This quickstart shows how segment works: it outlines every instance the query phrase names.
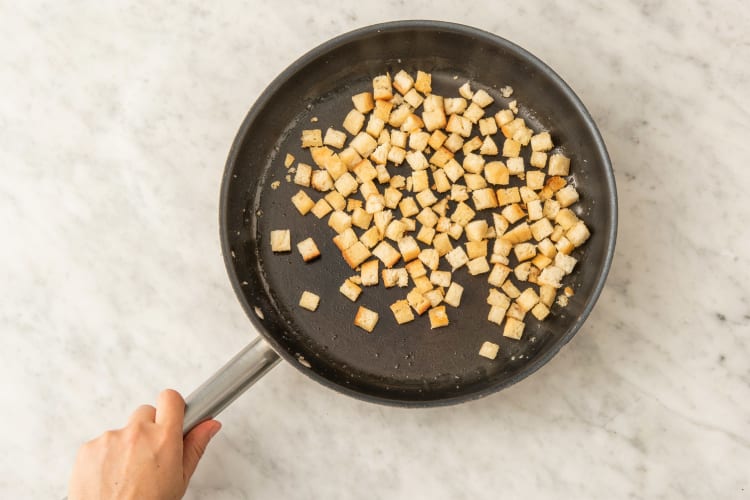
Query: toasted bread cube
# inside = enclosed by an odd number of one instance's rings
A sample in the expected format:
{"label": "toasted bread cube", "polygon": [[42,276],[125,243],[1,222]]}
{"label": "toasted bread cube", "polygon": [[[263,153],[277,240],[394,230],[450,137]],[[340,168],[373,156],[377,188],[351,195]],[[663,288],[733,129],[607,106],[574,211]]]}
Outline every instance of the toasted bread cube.
{"label": "toasted bread cube", "polygon": [[401,257],[401,254],[391,245],[387,241],[382,241],[372,250],[372,254],[376,257],[381,260],[386,267],[389,268],[393,267],[398,261]]}
{"label": "toasted bread cube", "polygon": [[530,171],[526,173],[526,181],[528,188],[535,190],[539,190],[544,187],[545,173],[542,171]]}
{"label": "toasted bread cube", "polygon": [[449,197],[451,201],[458,202],[462,202],[468,200],[469,196],[468,194],[468,190],[467,186],[457,184],[453,184],[451,188],[451,192]]}
{"label": "toasted bread cube", "polygon": [[520,118],[515,118],[506,124],[501,126],[501,130],[504,136],[509,139],[514,137],[515,133],[526,128],[524,119]]}
{"label": "toasted bread cube", "polygon": [[472,98],[472,102],[483,108],[487,107],[495,101],[485,90],[481,89],[473,94]]}
{"label": "toasted bread cube", "polygon": [[561,269],[553,265],[545,268],[539,275],[538,280],[539,285],[547,285],[556,288],[561,288],[561,281],[564,276],[565,272]]}
{"label": "toasted bread cube", "polygon": [[319,296],[311,292],[307,291],[303,291],[299,303],[301,307],[310,311],[315,311],[318,307],[320,300]]}
{"label": "toasted bread cube", "polygon": [[418,71],[416,80],[414,83],[414,88],[420,92],[427,94],[432,93],[431,82],[431,74],[422,71]]}
{"label": "toasted bread cube", "polygon": [[480,132],[481,135],[486,136],[494,135],[497,131],[497,127],[495,119],[491,117],[479,119],[478,123]]}
{"label": "toasted bread cube", "polygon": [[390,119],[390,115],[394,105],[392,101],[378,100],[375,103],[375,108],[372,114],[387,123]]}
{"label": "toasted bread cube", "polygon": [[463,226],[460,226],[462,225],[453,222],[447,232],[448,235],[452,238],[456,240],[457,240],[462,236],[463,232]]}
{"label": "toasted bread cube", "polygon": [[521,199],[519,189],[516,187],[512,187],[510,188],[501,188],[496,191],[497,200],[499,206],[502,206],[514,203],[520,203]]}
{"label": "toasted bread cube", "polygon": [[536,222],[531,225],[530,228],[532,235],[536,241],[542,241],[553,233],[553,229],[552,225],[547,218],[542,218]]}
{"label": "toasted bread cube", "polygon": [[385,121],[381,119],[374,115],[370,115],[367,125],[365,130],[367,134],[377,139],[383,130],[385,126]]}
{"label": "toasted bread cube", "polygon": [[504,109],[495,114],[494,117],[496,123],[498,127],[502,127],[508,124],[513,121],[515,117],[513,113],[510,109]]}
{"label": "toasted bread cube", "polygon": [[428,207],[434,204],[438,201],[437,197],[434,194],[430,189],[426,189],[419,192],[415,197],[418,203],[423,207]]}
{"label": "toasted bread cube", "polygon": [[423,151],[427,146],[431,135],[427,132],[415,132],[409,135],[409,139],[408,143],[410,149],[417,151]]}
{"label": "toasted bread cube", "polygon": [[491,254],[489,260],[490,264],[494,265],[495,264],[509,265],[509,261],[508,257],[496,254]]}
{"label": "toasted bread cube", "polygon": [[351,217],[351,224],[366,231],[370,226],[373,216],[360,207],[353,209]]}
{"label": "toasted bread cube", "polygon": [[362,129],[364,125],[365,120],[365,116],[359,111],[353,108],[347,115],[344,120],[342,124],[343,128],[352,135],[357,135]]}
{"label": "toasted bread cube", "polygon": [[466,138],[471,135],[472,125],[472,121],[464,116],[454,114],[449,116],[446,126],[446,131],[458,134],[463,137]]}
{"label": "toasted bread cube", "polygon": [[423,102],[424,98],[418,93],[416,89],[413,88],[404,94],[404,101],[415,109],[419,107]]}
{"label": "toasted bread cube", "polygon": [[542,321],[549,315],[550,311],[548,307],[544,304],[540,302],[535,305],[531,310],[532,315],[538,320]]}
{"label": "toasted bread cube", "polygon": [[459,307],[464,289],[461,285],[453,281],[450,285],[443,299],[445,303],[454,307]]}
{"label": "toasted bread cube", "polygon": [[418,255],[418,259],[428,268],[434,271],[438,268],[440,258],[437,251],[433,248],[427,248],[420,251]]}
{"label": "toasted bread cube", "polygon": [[462,246],[459,246],[445,254],[445,258],[451,266],[454,271],[459,268],[467,264],[469,260],[467,255]]}
{"label": "toasted bread cube", "polygon": [[292,202],[301,215],[305,215],[314,207],[315,203],[304,191],[300,190],[299,192],[294,195],[291,199]]}
{"label": "toasted bread cube", "polygon": [[410,165],[412,169],[416,171],[423,170],[429,167],[429,163],[424,155],[421,151],[409,151],[405,156],[406,161]]}
{"label": "toasted bread cube", "polygon": [[499,161],[488,162],[484,167],[484,175],[488,183],[495,185],[507,185],[509,182],[509,170],[503,162]]}
{"label": "toasted bread cube", "polygon": [[553,143],[549,132],[542,132],[531,137],[530,142],[532,151],[537,152],[544,152],[548,151],[553,148]]}
{"label": "toasted bread cube", "polygon": [[413,260],[406,264],[405,268],[408,273],[413,280],[426,275],[427,271],[423,263],[419,260]]}
{"label": "toasted bread cube", "polygon": [[406,151],[402,148],[391,144],[391,146],[388,150],[387,160],[398,166],[402,164],[405,159],[406,155]]}
{"label": "toasted bread cube", "polygon": [[[391,112],[390,117],[388,123],[393,127],[400,128],[413,113],[413,111],[410,105],[404,103]],[[412,120],[409,126],[411,127],[417,124]],[[410,130],[401,129],[402,132],[407,132]]]}
{"label": "toasted bread cube", "polygon": [[372,226],[366,231],[362,235],[359,240],[366,248],[370,249],[377,245],[378,242],[382,240],[382,236],[376,227]]}
{"label": "toasted bread cube", "polygon": [[502,215],[497,213],[493,213],[493,224],[497,238],[501,237],[505,232],[509,226],[509,222]]}
{"label": "toasted bread cube", "polygon": [[350,228],[349,228],[338,234],[333,238],[333,242],[337,247],[342,252],[351,246],[358,241],[356,233]]}
{"label": "toasted bread cube", "polygon": [[372,260],[361,264],[360,269],[361,282],[363,286],[376,286],[379,281],[379,264],[377,260]]}
{"label": "toasted bread cube", "polygon": [[349,266],[353,269],[359,266],[367,259],[371,256],[371,252],[365,246],[362,242],[358,241],[341,253]]}
{"label": "toasted bread cube", "polygon": [[[559,225],[554,225],[553,232],[548,238],[557,244],[560,240],[564,238],[565,231],[563,227]],[[565,239],[568,245],[572,246],[566,238]]]}
{"label": "toasted bread cube", "polygon": [[471,153],[465,155],[463,163],[463,169],[468,172],[472,173],[477,174],[481,173],[485,165],[485,161],[483,157],[479,155]]}
{"label": "toasted bread cube", "polygon": [[531,166],[539,168],[543,168],[546,166],[547,158],[547,154],[543,152],[539,151],[535,151],[531,153],[529,162]]}
{"label": "toasted bread cube", "polygon": [[446,233],[440,233],[435,235],[432,242],[433,247],[438,253],[440,257],[444,256],[454,248],[450,242],[449,235]]}
{"label": "toasted bread cube", "polygon": [[559,268],[562,269],[565,274],[570,274],[573,270],[577,262],[577,259],[568,255],[560,253],[556,253],[554,260],[554,265]]}
{"label": "toasted bread cube", "polygon": [[435,166],[440,167],[445,167],[450,162],[455,162],[453,153],[444,147],[441,147],[435,151],[429,159],[429,163]]}
{"label": "toasted bread cube", "polygon": [[503,291],[509,298],[514,299],[520,296],[520,292],[516,286],[515,286],[509,278],[501,287]]}
{"label": "toasted bread cube", "polygon": [[390,150],[391,147],[389,143],[382,143],[384,144],[379,144],[369,157],[374,163],[380,165],[384,165],[387,163]]}
{"label": "toasted bread cube", "polygon": [[480,241],[468,241],[466,244],[466,249],[467,255],[470,260],[480,257],[487,257],[487,240],[482,240]]}
{"label": "toasted bread cube", "polygon": [[513,302],[508,309],[506,313],[506,317],[515,319],[519,321],[523,321],[526,315],[526,313],[517,303]]}
{"label": "toasted bread cube", "polygon": [[553,243],[548,237],[539,242],[537,246],[540,253],[551,259],[554,258],[557,251]]}
{"label": "toasted bread cube", "polygon": [[545,190],[551,193],[554,193],[563,188],[567,183],[566,179],[562,177],[558,176],[550,176],[547,180],[545,184]]}
{"label": "toasted bread cube", "polygon": [[372,164],[369,159],[361,159],[357,164],[352,167],[352,170],[355,174],[360,182],[364,182],[371,181],[377,177],[377,170]]}
{"label": "toasted bread cube", "polygon": [[565,156],[561,154],[552,154],[549,158],[549,167],[548,172],[550,176],[565,176],[569,175],[570,159]]}
{"label": "toasted bread cube", "polygon": [[480,148],[480,154],[485,155],[498,155],[498,148],[496,144],[492,138],[488,136],[484,140]]}
{"label": "toasted bread cube", "polygon": [[321,219],[327,215],[332,211],[332,207],[325,200],[321,198],[316,202],[311,211],[318,219]]}
{"label": "toasted bread cube", "polygon": [[527,312],[531,310],[539,301],[539,297],[532,287],[528,287],[530,288],[526,288],[516,300],[516,304],[520,307],[522,311]]}
{"label": "toasted bread cube", "polygon": [[412,197],[406,197],[402,198],[398,205],[399,209],[404,217],[410,217],[418,213],[419,209],[416,203]]}
{"label": "toasted bread cube", "polygon": [[410,236],[405,236],[398,241],[398,248],[401,252],[401,256],[404,260],[404,262],[409,262],[415,259],[419,256],[420,251],[419,246],[415,240]]}
{"label": "toasted bread cube", "polygon": [[450,181],[455,183],[456,181],[464,175],[464,170],[456,160],[452,160],[446,164],[442,170]]}
{"label": "toasted bread cube", "polygon": [[422,122],[425,128],[430,132],[435,131],[441,129],[446,126],[447,121],[446,116],[441,110],[436,110],[432,111],[424,111],[422,114]]}
{"label": "toasted bread cube", "polygon": [[350,215],[345,212],[341,211],[335,211],[329,216],[328,225],[335,230],[339,234],[348,228],[351,228],[352,224],[352,219]]}
{"label": "toasted bread cube", "polygon": [[496,254],[505,256],[509,255],[513,247],[513,243],[504,238],[498,238],[494,243],[493,254]]}
{"label": "toasted bread cube", "polygon": [[552,263],[552,259],[548,257],[541,253],[538,253],[531,261],[531,265],[539,269],[543,269]]}
{"label": "toasted bread cube", "polygon": [[503,336],[514,339],[518,340],[522,337],[525,326],[524,322],[511,317],[507,317],[505,327],[503,332]]}
{"label": "toasted bread cube", "polygon": [[512,138],[517,141],[523,146],[527,146],[528,145],[533,134],[533,132],[531,129],[524,126],[524,127],[520,128],[514,132]]}
{"label": "toasted bread cube", "polygon": [[486,257],[478,257],[467,262],[468,273],[472,275],[477,275],[486,273],[490,271],[489,264]]}
{"label": "toasted bread cube", "polygon": [[405,268],[399,268],[397,269],[382,269],[382,275],[383,283],[386,288],[390,288],[395,286],[404,287],[408,286],[408,274]]}
{"label": "toasted bread cube", "polygon": [[338,149],[343,148],[346,140],[346,134],[331,127],[329,127],[326,132],[325,136],[323,140],[323,144],[332,146]]}
{"label": "toasted bread cube", "polygon": [[540,200],[527,201],[528,217],[530,221],[537,221],[543,218],[543,211],[542,204]]}
{"label": "toasted bread cube", "polygon": [[439,306],[433,308],[429,310],[429,317],[430,321],[431,329],[435,329],[441,327],[447,326],[449,324],[449,320],[447,315],[445,306]]}
{"label": "toasted bread cube", "polygon": [[[374,214],[374,223],[382,239],[386,235],[386,231],[388,227],[393,219],[393,213],[389,210],[384,210]],[[393,229],[397,229],[397,227]]]}
{"label": "toasted bread cube", "polygon": [[564,230],[568,230],[579,222],[578,218],[573,211],[567,208],[559,209],[555,217],[555,223],[560,225]]}
{"label": "toasted bread cube", "polygon": [[389,100],[393,97],[392,88],[392,83],[390,75],[386,74],[387,75],[379,75],[373,78],[373,95],[376,100],[380,99],[385,100]]}
{"label": "toasted bread cube", "polygon": [[287,252],[291,251],[291,239],[290,230],[286,229],[284,230],[272,230],[270,234],[270,240],[272,252]]}
{"label": "toasted bread cube", "polygon": [[485,110],[474,102],[472,102],[464,112],[462,116],[467,119],[473,124],[475,124],[485,115]]}
{"label": "toasted bread cube", "polygon": [[430,280],[434,285],[442,287],[449,287],[451,283],[452,277],[452,273],[449,271],[445,271],[433,270],[430,276]]}
{"label": "toasted bread cube", "polygon": [[414,80],[405,70],[401,70],[394,75],[392,85],[397,91],[404,95],[411,90],[414,84]]}
{"label": "toasted bread cube", "polygon": [[516,266],[513,270],[515,277],[520,281],[528,281],[531,271],[531,266],[530,262],[522,262]]}
{"label": "toasted bread cube", "polygon": [[310,130],[302,130],[301,137],[301,148],[317,147],[322,146],[323,142],[322,133],[320,129],[314,129]]}
{"label": "toasted bread cube", "polygon": [[311,186],[318,191],[324,192],[329,191],[334,187],[334,182],[332,178],[328,172],[324,170],[315,170],[312,175]]}
{"label": "toasted bread cube", "polygon": [[347,166],[347,168],[351,169],[361,161],[362,161],[362,158],[357,151],[350,147],[347,147],[339,153],[339,157],[343,163]]}
{"label": "toasted bread cube", "polygon": [[528,224],[524,222],[525,223],[520,224],[504,234],[502,238],[509,241],[514,244],[521,243],[529,240],[532,238],[532,234],[530,228]]}
{"label": "toasted bread cube", "polygon": [[556,192],[556,199],[562,208],[566,208],[575,203],[579,200],[579,194],[575,188],[571,185],[568,185]]}
{"label": "toasted bread cube", "polygon": [[501,325],[505,318],[505,314],[507,310],[507,305],[506,307],[496,306],[491,306],[490,310],[487,317],[488,321],[496,324]]}
{"label": "toasted bread cube", "polygon": [[492,269],[488,277],[488,283],[494,286],[499,287],[505,282],[511,271],[511,270],[508,266],[501,264],[495,264]]}
{"label": "toasted bread cube", "polygon": [[438,306],[439,304],[443,302],[443,293],[441,288],[433,289],[423,292],[424,297],[428,300],[433,308]]}
{"label": "toasted bread cube", "polygon": [[411,188],[413,192],[419,192],[429,188],[429,178],[426,170],[419,170],[413,172],[411,176],[412,182]]}
{"label": "toasted bread cube", "polygon": [[516,175],[520,177],[525,173],[524,161],[522,157],[513,157],[515,158],[510,158],[506,161],[506,165],[508,169],[510,175]]}
{"label": "toasted bread cube", "polygon": [[294,183],[303,186],[309,187],[311,182],[312,170],[312,166],[302,163],[298,163],[294,178]]}
{"label": "toasted bread cube", "polygon": [[505,207],[500,214],[512,224],[520,220],[526,215],[524,211],[519,204],[515,203]]}
{"label": "toasted bread cube", "polygon": [[445,98],[444,103],[445,113],[449,115],[453,115],[454,114],[458,115],[462,113],[466,110],[467,106],[467,100],[461,97],[456,98]]}
{"label": "toasted bread cube", "polygon": [[488,227],[487,221],[483,220],[477,220],[467,223],[465,226],[466,236],[469,241],[480,241],[485,239]]}
{"label": "toasted bread cube", "polygon": [[407,295],[407,300],[409,304],[415,311],[420,316],[430,308],[431,304],[428,299],[424,297],[424,295],[415,288],[410,291]]}
{"label": "toasted bread cube", "polygon": [[392,220],[388,225],[384,233],[384,236],[392,241],[397,242],[402,239],[407,228],[406,224],[399,220]]}
{"label": "toasted bread cube", "polygon": [[437,151],[439,149],[442,147],[448,136],[441,130],[434,130],[430,136],[427,145]]}
{"label": "toasted bread cube", "polygon": [[521,143],[513,139],[506,139],[503,144],[502,155],[507,158],[511,158],[518,157],[520,153]]}
{"label": "toasted bread cube", "polygon": [[467,224],[475,217],[476,213],[471,207],[462,201],[457,206],[450,218],[452,222],[464,227]]}
{"label": "toasted bread cube", "polygon": [[369,113],[374,107],[373,93],[367,92],[362,92],[351,97],[353,104],[357,111],[364,114]]}
{"label": "toasted bread cube", "polygon": [[399,300],[392,304],[391,304],[390,308],[398,324],[402,324],[410,322],[415,319],[408,301],[406,300]]}
{"label": "toasted bread cube", "polygon": [[367,133],[365,132],[360,132],[350,141],[349,145],[359,154],[364,158],[368,157],[374,152],[378,145],[376,139]]}
{"label": "toasted bread cube", "polygon": [[435,111],[444,112],[444,102],[443,97],[435,94],[431,94],[426,96],[424,101],[423,106],[424,111],[430,112]]}
{"label": "toasted bread cube", "polygon": [[551,220],[555,220],[560,210],[560,206],[558,202],[554,200],[549,199],[544,202],[543,211],[543,216]]}
{"label": "toasted bread cube", "polygon": [[384,194],[384,201],[385,207],[392,209],[397,208],[400,201],[403,195],[401,191],[390,187],[385,189]]}
{"label": "toasted bread cube", "polygon": [[462,152],[466,155],[480,148],[482,144],[482,140],[477,135],[468,141],[466,141],[462,147]]}
{"label": "toasted bread cube", "polygon": [[492,188],[480,188],[472,192],[472,200],[477,211],[478,210],[483,210],[491,208],[495,208],[498,206],[496,197],[495,192]]}
{"label": "toasted bread cube", "polygon": [[383,195],[377,194],[371,194],[366,197],[365,209],[368,214],[374,214],[382,211],[385,207],[385,199]]}
{"label": "toasted bread cube", "polygon": [[403,223],[405,232],[411,232],[416,231],[416,222],[413,218],[402,217],[399,221]]}
{"label": "toasted bread cube", "polygon": [[587,227],[583,221],[579,221],[571,228],[565,233],[565,237],[576,247],[580,246],[590,237],[590,233]]}
{"label": "toasted bread cube", "polygon": [[[358,209],[363,209],[363,205],[362,200],[351,198],[346,200],[346,210],[344,211],[350,212],[352,213]],[[362,229],[367,229],[366,227]]]}
{"label": "toasted bread cube", "polygon": [[554,301],[556,294],[556,287],[549,285],[541,285],[539,294],[540,298],[540,303],[548,307],[551,307]]}
{"label": "toasted bread cube", "polygon": [[349,279],[346,279],[339,289],[340,292],[351,301],[354,302],[358,299],[363,289]]}
{"label": "toasted bread cube", "polygon": [[474,94],[472,90],[468,81],[467,81],[459,87],[459,94],[463,97],[468,100],[471,100]]}
{"label": "toasted bread cube", "polygon": [[438,193],[444,193],[450,191],[452,185],[443,169],[436,169],[433,174],[433,179],[435,183],[435,188]]}
{"label": "toasted bread cube", "polygon": [[464,179],[468,190],[477,190],[486,188],[487,186],[486,182],[483,176],[479,174],[464,173]]}
{"label": "toasted bread cube", "polygon": [[430,227],[422,226],[419,231],[416,237],[417,240],[427,245],[431,245],[435,236],[436,232],[434,228]]}
{"label": "toasted bread cube", "polygon": [[493,307],[497,307],[502,309],[501,320],[510,305],[511,301],[509,297],[504,294],[496,289],[490,288],[488,296],[486,300],[487,304]]}
{"label": "toasted bread cube", "polygon": [[453,133],[444,141],[443,147],[450,152],[454,153],[463,148],[464,140],[462,136],[457,133]]}
{"label": "toasted bread cube", "polygon": [[348,172],[346,172],[335,181],[334,186],[335,188],[342,196],[347,197],[353,193],[356,192],[359,187],[357,180]]}
{"label": "toasted bread cube", "polygon": [[479,355],[488,359],[492,360],[496,359],[499,349],[499,345],[495,343],[489,341],[485,341],[480,348]]}
{"label": "toasted bread cube", "polygon": [[289,168],[293,163],[295,159],[295,158],[292,154],[288,153],[285,155],[284,166],[287,168]]}
{"label": "toasted bread cube", "polygon": [[565,295],[560,295],[557,300],[557,304],[561,307],[567,307],[569,300],[567,296]]}
{"label": "toasted bread cube", "polygon": [[378,313],[361,306],[360,306],[355,316],[354,321],[354,325],[361,328],[369,333],[373,331],[378,321],[379,317]]}

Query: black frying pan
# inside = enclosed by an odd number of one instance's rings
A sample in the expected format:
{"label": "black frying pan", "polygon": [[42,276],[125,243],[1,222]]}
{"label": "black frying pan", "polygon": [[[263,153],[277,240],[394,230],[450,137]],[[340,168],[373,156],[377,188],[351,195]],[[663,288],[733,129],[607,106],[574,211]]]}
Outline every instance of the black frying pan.
{"label": "black frying pan", "polygon": [[[617,216],[615,181],[605,146],[589,113],[564,81],[536,57],[500,37],[470,27],[433,21],[405,21],[376,25],[347,33],[319,46],[296,61],[269,85],[243,121],[227,160],[221,192],[220,217],[222,246],[229,277],[241,304],[263,339],[254,341],[189,398],[185,430],[222,409],[278,360],[278,354],[312,379],[345,394],[376,403],[416,407],[453,404],[485,396],[517,382],[537,370],[573,337],[589,314],[604,285],[614,251]],[[525,334],[520,341],[503,338],[501,328],[487,322],[487,276],[471,277],[463,267],[453,278],[466,287],[460,309],[449,308],[450,327],[431,331],[426,316],[397,327],[388,305],[405,295],[405,289],[367,288],[355,305],[337,291],[343,280],[354,273],[341,258],[325,220],[298,214],[289,199],[300,187],[285,180],[284,156],[287,152],[310,164],[309,152],[300,148],[301,129],[338,127],[352,106],[351,95],[371,88],[371,77],[389,71],[393,74],[401,68],[415,74],[417,69],[432,73],[433,93],[457,96],[457,86],[468,79],[475,88],[485,88],[495,99],[491,113],[517,98],[521,116],[536,130],[550,130],[556,145],[572,159],[572,179],[582,197],[576,209],[591,229],[592,237],[573,254],[580,261],[573,274],[565,279],[576,290],[567,307],[552,306],[552,315],[542,323],[527,315]],[[381,313],[375,332],[369,334],[353,325],[353,317],[360,304]],[[269,241],[270,230],[290,228],[294,252],[287,254],[272,254]],[[304,264],[294,245],[310,235],[317,242],[323,257],[311,263]],[[297,306],[302,290],[314,291],[322,298],[319,309],[312,313]],[[488,360],[477,355],[485,339],[501,345],[497,360]],[[502,98],[498,89],[509,84],[516,90],[511,99]],[[270,187],[272,182],[281,181],[277,190]]]}

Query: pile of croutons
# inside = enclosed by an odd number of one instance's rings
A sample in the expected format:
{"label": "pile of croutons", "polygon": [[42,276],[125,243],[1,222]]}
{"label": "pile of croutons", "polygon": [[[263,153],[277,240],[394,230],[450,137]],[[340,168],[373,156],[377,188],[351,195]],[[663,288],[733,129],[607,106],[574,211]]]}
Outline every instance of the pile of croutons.
{"label": "pile of croutons", "polygon": [[[389,308],[400,325],[428,312],[431,329],[449,325],[447,306],[459,308],[464,287],[454,280],[454,272],[466,265],[469,276],[484,276],[488,285],[488,321],[503,326],[503,335],[516,340],[522,337],[527,312],[544,321],[556,299],[562,307],[573,293],[569,286],[558,296],[564,276],[570,274],[578,261],[569,254],[589,238],[589,229],[570,208],[580,199],[576,188],[567,182],[571,160],[555,149],[549,132],[534,132],[519,115],[516,100],[491,115],[487,114],[495,99],[484,89],[473,90],[467,81],[458,88],[458,97],[432,94],[431,74],[418,71],[415,79],[403,69],[392,77],[388,74],[375,76],[371,91],[352,96],[353,109],[343,118],[342,128],[312,129],[301,132],[302,148],[309,148],[313,166],[286,154],[287,179],[311,191],[301,190],[290,199],[301,215],[311,214],[326,221],[336,234],[333,239],[345,262],[359,273],[344,280],[339,292],[355,303],[365,287],[380,285],[410,289]],[[371,333],[379,320],[378,312],[360,306],[353,323]],[[271,245],[274,252],[292,251],[290,230],[272,230]],[[321,255],[314,241],[309,237],[296,245],[305,262]],[[300,301],[301,306],[314,312],[321,298],[306,290]],[[497,355],[498,344],[487,340],[478,353],[493,360]],[[500,91],[506,99],[514,92],[507,86]],[[521,153],[529,146],[528,165]]]}

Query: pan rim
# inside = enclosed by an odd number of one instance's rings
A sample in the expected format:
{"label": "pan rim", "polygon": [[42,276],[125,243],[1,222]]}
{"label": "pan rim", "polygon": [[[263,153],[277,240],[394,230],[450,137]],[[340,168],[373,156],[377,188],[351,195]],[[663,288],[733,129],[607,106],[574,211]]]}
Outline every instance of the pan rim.
{"label": "pan rim", "polygon": [[[611,160],[600,132],[588,110],[569,85],[549,66],[536,56],[518,45],[493,33],[469,26],[451,22],[428,20],[402,20],[374,24],[343,33],[313,48],[297,59],[272,80],[252,105],[245,117],[231,145],[225,165],[221,185],[219,205],[219,224],[221,244],[226,270],[235,293],[243,309],[258,333],[282,357],[304,374],[325,386],[363,401],[399,407],[421,408],[452,405],[482,398],[515,384],[528,377],[550,361],[578,332],[592,311],[602,292],[613,260],[617,234],[618,214],[618,204],[615,178]],[[334,49],[370,34],[394,31],[402,31],[406,29],[444,31],[474,37],[514,53],[552,81],[570,101],[582,118],[597,150],[603,161],[605,181],[608,189],[607,198],[612,210],[606,228],[606,254],[590,296],[581,313],[557,343],[514,376],[502,381],[471,393],[435,399],[413,400],[390,398],[364,393],[333,381],[298,363],[294,356],[286,351],[255,315],[253,306],[245,298],[242,286],[234,268],[227,224],[228,195],[239,152],[249,129],[279,88],[309,63]]]}

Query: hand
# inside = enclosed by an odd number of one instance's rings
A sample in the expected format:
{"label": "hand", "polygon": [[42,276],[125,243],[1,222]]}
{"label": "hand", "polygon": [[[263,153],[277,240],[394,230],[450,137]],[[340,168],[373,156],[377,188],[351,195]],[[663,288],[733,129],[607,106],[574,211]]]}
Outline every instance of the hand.
{"label": "hand", "polygon": [[159,394],[157,406],[143,405],[134,412],[123,429],[106,432],[101,436],[83,445],[78,452],[69,487],[69,500],[176,500],[182,498],[192,475],[208,443],[221,427],[219,421],[209,420],[198,425],[183,440],[182,431],[185,403],[180,394],[172,390],[165,390]]}

